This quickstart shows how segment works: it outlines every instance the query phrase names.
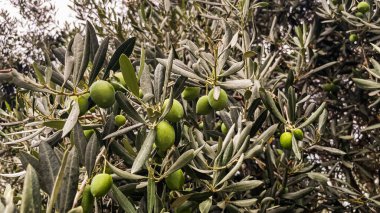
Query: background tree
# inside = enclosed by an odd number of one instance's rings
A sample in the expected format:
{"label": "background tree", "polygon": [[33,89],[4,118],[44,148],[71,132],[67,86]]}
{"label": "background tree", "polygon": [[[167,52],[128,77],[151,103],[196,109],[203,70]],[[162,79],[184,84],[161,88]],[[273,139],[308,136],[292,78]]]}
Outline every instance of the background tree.
{"label": "background tree", "polygon": [[[59,27],[55,17],[56,9],[50,0],[38,0],[34,1],[16,0],[7,0],[5,3],[19,12],[16,14],[10,14],[6,8],[0,9],[0,44],[2,47],[0,54],[0,69],[4,69],[12,67],[24,74],[33,73],[31,64],[34,62],[40,62],[44,61],[44,48],[47,52],[51,47],[60,46],[64,43],[64,39],[67,32]],[[11,106],[15,106],[13,101],[15,90],[12,85],[5,84],[0,87],[1,93],[0,100],[4,99],[8,101]]]}

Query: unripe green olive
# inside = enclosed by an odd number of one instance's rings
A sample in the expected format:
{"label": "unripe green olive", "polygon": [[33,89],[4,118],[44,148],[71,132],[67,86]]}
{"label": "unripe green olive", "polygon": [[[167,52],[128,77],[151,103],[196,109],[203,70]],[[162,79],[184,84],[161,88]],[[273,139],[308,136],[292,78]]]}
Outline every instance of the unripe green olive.
{"label": "unripe green olive", "polygon": [[103,173],[104,174],[97,174],[97,175],[93,177],[91,184],[91,192],[94,197],[101,197],[107,194],[107,193],[110,189],[112,186],[113,181],[111,175]]}
{"label": "unripe green olive", "polygon": [[142,99],[144,95],[142,89],[139,89],[139,98]]}
{"label": "unripe green olive", "polygon": [[208,100],[208,96],[203,96],[199,98],[196,105],[196,114],[202,115],[206,115],[210,113],[212,111],[212,107],[210,105]]}
{"label": "unripe green olive", "polygon": [[227,107],[228,103],[228,97],[226,93],[223,89],[220,89],[220,93],[218,99],[219,100],[215,100],[213,96],[214,94],[214,89],[213,89],[209,92],[208,97],[208,101],[210,105],[214,110],[218,111],[223,109]]}
{"label": "unripe green olive", "polygon": [[170,174],[165,178],[165,182],[169,189],[174,190],[180,190],[184,184],[185,178],[185,177],[182,170],[180,169]]}
{"label": "unripe green olive", "polygon": [[356,12],[355,15],[357,17],[361,18],[365,15],[361,12]]}
{"label": "unripe green olive", "polygon": [[357,10],[362,13],[367,13],[370,9],[370,5],[365,1],[360,2],[357,6]]}
{"label": "unripe green olive", "polygon": [[291,149],[292,147],[292,133],[288,132],[285,132],[281,134],[280,139],[280,143],[282,148],[287,149]]}
{"label": "unripe green olive", "polygon": [[350,34],[349,39],[350,42],[354,42],[358,40],[358,38],[357,34]]}
{"label": "unripe green olive", "polygon": [[198,87],[186,87],[182,93],[182,98],[188,101],[191,101],[197,98],[198,96],[199,98],[200,92],[200,88]]}
{"label": "unripe green olive", "polygon": [[85,114],[88,110],[89,106],[89,100],[90,94],[88,93],[85,94],[80,96],[79,95],[78,99],[77,99],[80,111],[80,116]]}
{"label": "unripe green olive", "polygon": [[228,129],[226,125],[223,123],[222,122],[221,128],[221,132],[225,135],[228,133]]}
{"label": "unripe green olive", "polygon": [[[180,102],[174,99],[173,98],[173,103],[171,108],[170,110],[165,117],[166,120],[173,122],[177,122],[184,117],[184,111],[182,106]],[[167,99],[164,102],[163,107],[164,111],[169,101],[169,99]]]}
{"label": "unripe green olive", "polygon": [[158,149],[162,151],[166,151],[168,149],[174,144],[175,140],[175,131],[173,127],[166,121],[161,121],[156,127],[156,134],[155,143]]}
{"label": "unripe green olive", "polygon": [[295,138],[295,139],[300,140],[302,140],[304,136],[303,131],[301,129],[297,128],[292,131],[292,132]]}
{"label": "unripe green olive", "polygon": [[88,130],[85,130],[83,131],[85,136],[87,140],[90,139],[90,138],[95,131],[92,129]]}
{"label": "unripe green olive", "polygon": [[90,185],[86,185],[85,189],[84,189],[82,197],[81,204],[83,211],[83,213],[88,213],[92,212],[94,202],[94,198],[91,192],[91,187]]}
{"label": "unripe green olive", "polygon": [[123,126],[126,122],[126,117],[123,115],[116,115],[115,118],[115,122],[116,126],[121,127],[119,126]]}
{"label": "unripe green olive", "polygon": [[198,124],[199,129],[203,130],[204,126],[204,122],[203,121]]}
{"label": "unripe green olive", "polygon": [[91,85],[90,90],[90,94],[92,101],[102,108],[108,108],[110,107],[114,104],[115,100],[115,92],[114,88],[111,84],[106,81],[102,80],[98,80]]}

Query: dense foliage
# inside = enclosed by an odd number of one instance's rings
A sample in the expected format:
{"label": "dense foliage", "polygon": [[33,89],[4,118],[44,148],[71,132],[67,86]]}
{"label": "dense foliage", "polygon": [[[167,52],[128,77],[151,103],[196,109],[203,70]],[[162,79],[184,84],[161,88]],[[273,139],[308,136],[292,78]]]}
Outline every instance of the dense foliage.
{"label": "dense foliage", "polygon": [[0,70],[0,81],[14,83],[18,89],[15,108],[6,105],[0,112],[2,141],[1,147],[14,154],[21,161],[6,175],[10,181],[23,182],[22,190],[15,191],[7,184],[0,207],[12,211],[17,208],[24,212],[32,211],[85,212],[97,211],[156,212],[314,212],[328,211],[375,212],[380,211],[378,115],[380,66],[379,28],[377,24],[380,3],[375,1],[362,2],[349,0],[291,1],[274,0],[269,2],[244,0],[232,1],[123,1],[118,4],[94,0],[73,4],[79,19],[88,20],[81,33],[74,34],[66,46],[52,49],[49,58],[55,62],[34,64],[34,76],[22,75],[13,69]]}

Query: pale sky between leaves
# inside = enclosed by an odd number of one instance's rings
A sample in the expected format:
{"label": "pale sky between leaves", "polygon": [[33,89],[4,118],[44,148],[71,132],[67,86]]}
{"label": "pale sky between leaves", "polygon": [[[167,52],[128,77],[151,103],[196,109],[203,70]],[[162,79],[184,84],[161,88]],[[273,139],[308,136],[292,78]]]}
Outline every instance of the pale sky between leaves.
{"label": "pale sky between leaves", "polygon": [[[75,16],[73,11],[67,5],[71,4],[70,0],[51,0],[51,1],[55,6],[56,12],[57,10],[56,17],[56,23],[62,26],[64,25],[65,21],[72,22],[75,20]],[[0,8],[9,11],[10,15],[17,18],[22,18],[19,13],[17,8],[13,7],[9,2],[9,0],[0,0]]]}

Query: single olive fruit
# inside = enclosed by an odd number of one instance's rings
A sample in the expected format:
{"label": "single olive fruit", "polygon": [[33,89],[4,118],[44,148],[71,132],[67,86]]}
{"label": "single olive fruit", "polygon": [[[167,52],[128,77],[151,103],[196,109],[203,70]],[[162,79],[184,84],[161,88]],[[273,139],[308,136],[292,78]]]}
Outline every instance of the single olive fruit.
{"label": "single olive fruit", "polygon": [[91,137],[95,131],[92,129],[88,130],[84,130],[83,133],[84,131],[84,136],[85,136],[87,140],[91,138]]}
{"label": "single olive fruit", "polygon": [[286,149],[291,149],[292,147],[292,133],[288,132],[283,132],[285,133],[282,133],[280,137],[280,141],[281,147],[285,148]]}
{"label": "single olive fruit", "polygon": [[210,105],[208,100],[208,96],[205,95],[205,96],[200,97],[197,102],[196,107],[196,114],[202,115],[206,115],[208,114],[212,111],[212,107]]}
{"label": "single olive fruit", "polygon": [[216,101],[213,96],[214,94],[214,89],[213,89],[209,92],[208,97],[208,101],[210,105],[214,110],[218,111],[223,109],[227,107],[228,103],[228,97],[226,93],[223,89],[220,89],[220,93],[218,98]]}
{"label": "single olive fruit", "polygon": [[226,125],[223,123],[222,122],[221,128],[221,132],[225,135],[228,133],[228,129]]}
{"label": "single olive fruit", "polygon": [[360,2],[357,6],[357,10],[362,13],[367,13],[370,9],[370,5],[365,1]]}
{"label": "single olive fruit", "polygon": [[89,107],[89,99],[90,95],[91,94],[87,93],[86,94],[79,96],[77,100],[79,106],[80,112],[80,116],[85,114],[88,111]]}
{"label": "single olive fruit", "polygon": [[91,85],[90,90],[90,96],[93,102],[95,102],[99,107],[104,108],[108,108],[110,107],[114,104],[115,100],[115,92],[114,88],[111,84],[106,81],[102,80],[98,80]]}
{"label": "single olive fruit", "polygon": [[328,92],[332,91],[333,85],[334,84],[328,83],[322,85],[322,89],[327,92]]}
{"label": "single olive fruit", "polygon": [[126,122],[126,117],[123,115],[116,115],[115,118],[115,125],[119,127],[125,124]]}
{"label": "single olive fruit", "polygon": [[[165,117],[166,120],[173,122],[177,122],[182,118],[184,117],[184,110],[180,102],[174,99],[173,98],[173,103],[171,108],[170,110]],[[163,107],[163,109],[164,111],[169,102],[169,99],[166,99],[164,102]]]}
{"label": "single olive fruit", "polygon": [[338,12],[344,11],[344,5],[342,4],[340,4],[337,9]]}
{"label": "single olive fruit", "polygon": [[176,171],[168,175],[169,176],[165,178],[166,185],[167,185],[169,189],[174,190],[180,190],[184,184],[185,178],[185,177],[182,170],[180,169]]}
{"label": "single olive fruit", "polygon": [[349,39],[350,42],[354,42],[358,40],[358,38],[357,34],[350,34]]}
{"label": "single olive fruit", "polygon": [[174,144],[175,140],[175,131],[173,127],[166,121],[161,121],[156,127],[156,134],[155,143],[158,149],[162,151],[166,151],[168,149]]}
{"label": "single olive fruit", "polygon": [[144,95],[142,89],[139,89],[139,98],[142,99]]}
{"label": "single olive fruit", "polygon": [[111,175],[103,173],[104,174],[97,174],[97,175],[93,177],[91,184],[91,192],[94,197],[101,197],[107,194],[111,187],[113,182],[112,177]]}
{"label": "single olive fruit", "polygon": [[203,130],[204,126],[204,122],[203,121],[199,123],[198,124],[199,129]]}
{"label": "single olive fruit", "polygon": [[364,14],[361,12],[357,12],[356,11],[355,16],[360,18],[364,17]]}
{"label": "single olive fruit", "polygon": [[94,198],[91,192],[91,187],[90,185],[86,185],[84,190],[83,193],[82,197],[81,204],[83,211],[83,213],[88,213],[92,212],[93,208],[94,200]]}
{"label": "single olive fruit", "polygon": [[114,74],[114,76],[121,85],[125,87],[127,86],[123,76],[121,72],[118,72]]}
{"label": "single olive fruit", "polygon": [[283,150],[279,149],[276,149],[278,155],[280,156],[284,153]]}
{"label": "single olive fruit", "polygon": [[297,128],[292,131],[292,132],[295,138],[295,139],[300,140],[302,140],[304,136],[303,131],[301,129]]}
{"label": "single olive fruit", "polygon": [[197,98],[198,96],[199,98],[200,92],[200,88],[198,87],[186,87],[182,93],[182,98],[188,101],[191,101]]}

